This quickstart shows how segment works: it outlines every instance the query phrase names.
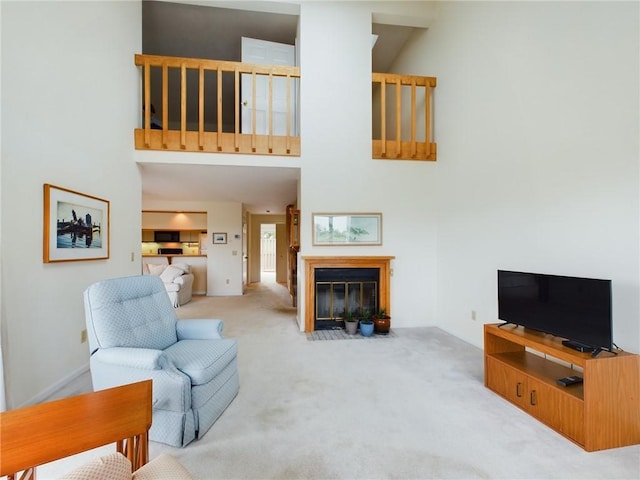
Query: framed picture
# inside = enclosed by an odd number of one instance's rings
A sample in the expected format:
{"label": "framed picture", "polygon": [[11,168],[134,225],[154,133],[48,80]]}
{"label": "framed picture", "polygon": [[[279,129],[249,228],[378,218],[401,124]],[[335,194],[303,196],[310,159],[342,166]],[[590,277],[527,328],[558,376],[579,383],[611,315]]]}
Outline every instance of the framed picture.
{"label": "framed picture", "polygon": [[109,236],[110,202],[100,198],[49,184],[44,184],[44,217],[43,240],[43,263],[109,259]]}
{"label": "framed picture", "polygon": [[214,233],[212,234],[213,238],[213,244],[226,244],[227,242],[227,233]]}
{"label": "framed picture", "polygon": [[382,245],[382,213],[314,213],[312,216],[312,231],[313,245],[317,246],[344,245]]}

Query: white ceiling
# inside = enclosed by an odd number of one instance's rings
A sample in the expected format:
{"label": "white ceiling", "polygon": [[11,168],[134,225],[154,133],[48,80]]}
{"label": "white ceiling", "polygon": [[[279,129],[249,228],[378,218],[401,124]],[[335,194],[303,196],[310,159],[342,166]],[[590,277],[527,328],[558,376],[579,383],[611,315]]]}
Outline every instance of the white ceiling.
{"label": "white ceiling", "polygon": [[297,184],[299,177],[299,169],[295,168],[244,166],[184,165],[160,164],[140,164],[143,189],[143,199],[150,200],[203,201],[226,201],[243,203],[250,213],[261,213],[284,214],[287,204],[295,204],[297,193]]}
{"label": "white ceiling", "polygon": [[[171,3],[163,1],[142,1],[143,53],[162,55],[240,61],[240,40],[242,36],[294,45],[297,32],[298,17],[294,15],[210,7],[185,3]],[[283,214],[288,204],[295,203],[297,192],[298,168],[280,168],[158,164],[141,164],[143,208],[145,200],[182,201],[231,201],[243,203],[249,212]],[[372,24],[372,32],[378,35],[372,54],[373,70],[383,72],[388,70],[397,52],[401,50],[414,28],[401,26]]]}

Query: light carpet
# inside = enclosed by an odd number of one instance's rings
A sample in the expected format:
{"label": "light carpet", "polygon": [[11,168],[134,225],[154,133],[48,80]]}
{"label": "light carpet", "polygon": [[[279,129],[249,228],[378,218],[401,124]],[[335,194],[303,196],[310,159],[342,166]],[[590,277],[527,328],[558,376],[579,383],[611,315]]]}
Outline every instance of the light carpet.
{"label": "light carpet", "polygon": [[[253,284],[242,297],[198,297],[176,311],[181,318],[215,317],[225,320],[225,335],[239,340],[240,393],[205,436],[182,449],[151,442],[151,458],[165,452],[176,456],[197,479],[555,479],[638,479],[640,475],[640,446],[588,453],[486,389],[483,384],[483,352],[437,328],[393,328],[395,335],[382,341],[308,341],[297,325],[295,309],[290,307],[286,289],[278,284]],[[40,468],[40,479],[51,478],[111,448],[103,448]]]}

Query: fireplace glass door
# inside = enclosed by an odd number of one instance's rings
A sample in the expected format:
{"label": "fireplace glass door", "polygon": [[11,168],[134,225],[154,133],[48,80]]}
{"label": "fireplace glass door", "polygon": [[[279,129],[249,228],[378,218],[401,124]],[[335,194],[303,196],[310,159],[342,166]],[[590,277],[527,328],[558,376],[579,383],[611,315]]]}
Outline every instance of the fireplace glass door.
{"label": "fireplace glass door", "polygon": [[362,317],[367,310],[372,315],[376,312],[378,281],[321,281],[316,283],[316,329],[344,328],[344,315],[347,311],[352,312],[356,318]]}

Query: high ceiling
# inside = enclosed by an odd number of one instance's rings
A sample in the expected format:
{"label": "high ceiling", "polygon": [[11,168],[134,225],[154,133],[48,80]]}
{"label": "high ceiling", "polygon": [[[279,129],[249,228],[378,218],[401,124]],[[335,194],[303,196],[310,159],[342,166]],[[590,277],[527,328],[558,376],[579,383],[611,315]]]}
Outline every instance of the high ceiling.
{"label": "high ceiling", "polygon": [[[163,1],[142,1],[143,53],[150,54],[237,61],[241,60],[240,37],[247,37],[293,45],[296,39],[298,18],[296,14],[263,12],[204,6],[186,3],[171,3]],[[298,170],[294,168],[243,167],[212,165],[180,165],[164,164],[141,164],[143,206],[145,200],[182,201],[232,201],[244,203],[249,212],[283,214],[287,204],[296,203]],[[372,31],[378,37],[372,52],[373,71],[387,71],[414,28],[379,24],[373,24]]]}

